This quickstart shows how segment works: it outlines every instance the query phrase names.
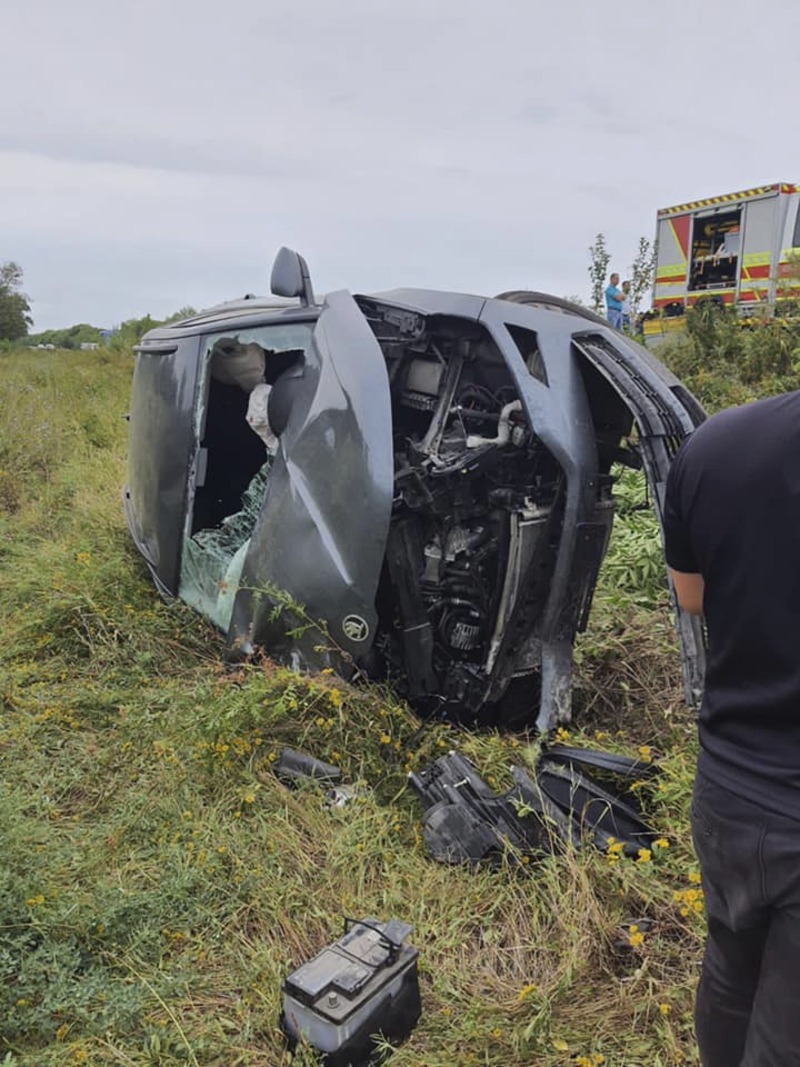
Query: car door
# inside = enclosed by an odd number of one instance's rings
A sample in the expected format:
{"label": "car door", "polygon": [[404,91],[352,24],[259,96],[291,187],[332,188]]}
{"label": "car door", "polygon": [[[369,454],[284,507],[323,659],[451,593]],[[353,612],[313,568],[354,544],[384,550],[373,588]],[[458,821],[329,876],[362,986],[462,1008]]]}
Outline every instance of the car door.
{"label": "car door", "polygon": [[195,448],[194,416],[198,370],[199,339],[195,336],[178,339],[163,330],[148,335],[137,348],[129,418],[130,424],[127,483],[123,493],[125,515],[135,543],[147,562],[157,586],[164,594],[175,595],[178,587],[180,555],[187,501],[187,469],[192,465]]}
{"label": "car door", "polygon": [[341,650],[356,658],[364,655],[372,644],[377,618],[374,601],[384,557],[393,493],[392,429],[390,395],[385,361],[370,327],[349,293],[342,291],[327,296],[302,366],[287,371],[287,378],[274,384],[273,396],[283,396],[278,451],[271,470],[264,504],[251,538],[227,636],[231,647],[246,653],[261,643],[277,655],[293,649],[307,665],[324,661],[320,646]]}

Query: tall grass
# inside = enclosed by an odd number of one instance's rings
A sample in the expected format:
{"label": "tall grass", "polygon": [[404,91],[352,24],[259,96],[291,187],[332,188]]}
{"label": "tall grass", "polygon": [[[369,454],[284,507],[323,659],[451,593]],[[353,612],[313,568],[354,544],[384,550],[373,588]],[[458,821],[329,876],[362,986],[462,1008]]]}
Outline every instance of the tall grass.
{"label": "tall grass", "polygon": [[[692,720],[682,704],[675,638],[655,581],[643,602],[635,573],[628,597],[621,576],[625,549],[615,548],[589,632],[580,640],[577,698],[580,726],[569,739],[659,760],[664,770],[654,787],[636,786],[663,844],[636,862],[588,851],[531,861],[522,874],[509,869],[471,871],[437,866],[423,850],[419,805],[407,788],[407,772],[456,744],[499,789],[509,783],[508,765],[534,759],[534,739],[421,725],[386,689],[348,686],[330,675],[299,677],[267,660],[232,670],[223,665],[220,637],[188,608],[159,600],[125,530],[120,507],[131,361],[125,353],[27,352],[0,355],[0,702],[0,1062],[17,1067],[88,1065],[262,1067],[287,1063],[277,1025],[282,977],[341,932],[342,916],[400,918],[414,923],[413,943],[419,948],[424,1014],[410,1039],[393,1056],[397,1067],[608,1065],[654,1067],[696,1062],[691,1031],[691,1004],[702,936],[701,903],[686,819],[695,740]],[[332,810],[314,789],[288,791],[272,771],[283,745],[297,746],[335,764],[364,788],[357,802]]]}

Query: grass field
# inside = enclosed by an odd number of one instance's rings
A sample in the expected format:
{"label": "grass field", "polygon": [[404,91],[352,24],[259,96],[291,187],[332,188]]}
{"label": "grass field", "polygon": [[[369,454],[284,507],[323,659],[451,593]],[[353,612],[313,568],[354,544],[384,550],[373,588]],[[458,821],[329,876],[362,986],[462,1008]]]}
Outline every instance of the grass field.
{"label": "grass field", "polygon": [[[406,786],[407,772],[456,744],[498,788],[510,783],[507,765],[535,759],[534,738],[470,733],[436,724],[419,733],[419,721],[387,691],[348,686],[332,676],[298,677],[268,660],[233,670],[224,665],[220,637],[186,607],[161,602],[126,532],[121,509],[131,357],[124,353],[27,352],[0,354],[0,701],[0,1063],[10,1067],[86,1065],[264,1067],[288,1063],[277,1026],[282,977],[340,933],[343,915],[409,920],[420,955],[423,1014],[415,1032],[391,1059],[397,1067],[491,1067],[591,1065],[657,1067],[696,1062],[690,1012],[702,941],[702,899],[688,828],[688,807],[696,741],[692,716],[683,705],[676,642],[660,588],[660,555],[652,523],[635,509],[621,518],[588,633],[578,647],[577,725],[570,742],[657,759],[664,771],[654,785],[637,789],[662,844],[634,861],[590,850],[531,862],[522,872],[449,869],[433,863],[422,848],[419,804]],[[289,792],[271,769],[282,746],[297,746],[341,767],[366,789],[357,803],[331,810],[315,791]]]}

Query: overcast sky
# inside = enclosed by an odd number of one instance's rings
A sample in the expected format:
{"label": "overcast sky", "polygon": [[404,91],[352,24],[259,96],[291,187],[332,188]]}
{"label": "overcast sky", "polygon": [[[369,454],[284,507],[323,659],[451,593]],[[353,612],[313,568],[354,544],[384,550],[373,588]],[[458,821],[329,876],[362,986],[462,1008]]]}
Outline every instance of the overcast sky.
{"label": "overcast sky", "polygon": [[21,263],[38,330],[86,320],[102,327],[139,315],[165,316],[186,304],[201,307],[251,291],[266,293],[272,257],[282,243],[299,249],[308,260],[317,291],[343,287],[359,292],[413,284],[491,294],[507,288],[535,288],[561,295],[588,293],[587,249],[597,231],[605,232],[617,268],[625,275],[640,235],[653,236],[657,207],[780,180],[800,180],[797,98],[800,87],[800,0],[678,0],[617,5],[577,0],[158,0],[3,0],[0,10],[0,257]]}

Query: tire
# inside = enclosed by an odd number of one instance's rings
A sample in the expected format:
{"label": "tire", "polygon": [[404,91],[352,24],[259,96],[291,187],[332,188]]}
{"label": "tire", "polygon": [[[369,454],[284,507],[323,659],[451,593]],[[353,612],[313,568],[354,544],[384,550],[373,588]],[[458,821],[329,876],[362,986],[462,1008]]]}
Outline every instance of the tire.
{"label": "tire", "polygon": [[494,299],[506,300],[513,303],[554,309],[580,317],[593,323],[608,326],[608,322],[594,312],[570,301],[548,294],[532,291],[516,290],[499,293]]}

